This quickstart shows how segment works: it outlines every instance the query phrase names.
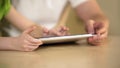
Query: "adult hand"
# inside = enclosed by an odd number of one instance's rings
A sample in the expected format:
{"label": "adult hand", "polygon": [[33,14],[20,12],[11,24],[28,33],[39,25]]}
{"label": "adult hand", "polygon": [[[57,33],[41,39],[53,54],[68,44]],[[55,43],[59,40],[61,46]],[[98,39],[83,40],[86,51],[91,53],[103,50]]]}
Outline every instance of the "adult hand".
{"label": "adult hand", "polygon": [[88,20],[90,21],[86,22],[85,26],[86,24],[86,30],[88,33],[95,34],[95,36],[88,38],[88,43],[89,43],[93,45],[100,45],[104,42],[108,35],[108,21],[106,20],[100,21],[99,19],[98,21],[92,20]]}

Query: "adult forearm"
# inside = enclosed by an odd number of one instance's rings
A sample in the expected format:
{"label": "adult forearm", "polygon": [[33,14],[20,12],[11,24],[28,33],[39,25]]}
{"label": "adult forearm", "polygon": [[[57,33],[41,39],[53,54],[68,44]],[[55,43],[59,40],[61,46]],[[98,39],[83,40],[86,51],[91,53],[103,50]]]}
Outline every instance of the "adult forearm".
{"label": "adult forearm", "polygon": [[96,20],[102,20],[100,19],[105,20],[107,20],[106,16],[104,14],[100,8],[95,0],[90,0],[76,7],[76,10],[78,15],[83,21],[87,21],[91,19]]}

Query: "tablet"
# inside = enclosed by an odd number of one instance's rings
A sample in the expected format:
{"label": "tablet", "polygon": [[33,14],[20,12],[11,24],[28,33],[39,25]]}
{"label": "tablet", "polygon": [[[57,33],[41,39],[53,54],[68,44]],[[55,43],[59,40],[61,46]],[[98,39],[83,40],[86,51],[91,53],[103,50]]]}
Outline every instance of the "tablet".
{"label": "tablet", "polygon": [[40,38],[41,42],[42,40],[44,44],[55,43],[59,43],[68,42],[72,42],[73,40],[73,42],[81,39],[82,38],[86,38],[94,36],[93,34],[84,34],[80,35],[73,35],[65,36],[51,37],[45,38],[47,37],[43,38]]}

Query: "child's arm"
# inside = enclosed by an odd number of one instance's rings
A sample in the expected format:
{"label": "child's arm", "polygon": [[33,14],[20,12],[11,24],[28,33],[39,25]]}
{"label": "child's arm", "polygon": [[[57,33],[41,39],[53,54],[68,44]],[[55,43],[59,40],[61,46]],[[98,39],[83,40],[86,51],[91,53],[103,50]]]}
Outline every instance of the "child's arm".
{"label": "child's arm", "polygon": [[8,21],[19,29],[23,31],[29,27],[35,25],[35,23],[34,23],[28,19],[23,16],[15,10],[13,6],[12,5],[9,11],[9,12],[5,17]]}
{"label": "child's arm", "polygon": [[36,25],[36,29],[32,32],[31,33],[32,36],[36,38],[37,37],[41,37],[42,29],[42,28],[39,24],[39,26],[30,20],[23,16],[14,9],[15,8],[11,6],[11,7],[8,14],[4,17],[12,24],[22,31],[23,31],[28,28],[34,25],[35,27]]}
{"label": "child's arm", "polygon": [[[11,50],[26,51],[32,51],[39,47],[39,45],[43,44],[42,43],[41,40],[39,40],[32,37],[40,37],[41,35],[41,31],[48,32],[46,28],[46,31],[43,27],[42,29],[41,26],[39,26],[29,20],[23,16],[18,13],[13,7],[11,7],[9,12],[8,13],[5,17],[7,20],[15,26],[22,31],[24,31],[21,36],[17,37],[0,37],[0,50]],[[33,28],[28,29],[29,27],[30,27],[33,26],[37,28]],[[27,28],[28,30],[26,30]],[[31,33],[32,31],[32,35]]]}
{"label": "child's arm", "polygon": [[[47,36],[48,32],[47,34],[48,31],[50,36],[51,34],[52,36],[52,34],[56,36],[63,35],[67,35],[65,33],[67,32],[65,28],[63,27],[59,28],[58,26],[59,30],[58,29],[52,30],[47,31],[49,30],[48,29],[41,27],[41,26],[34,23],[20,14],[13,8],[15,7],[11,7],[10,11],[9,12],[5,17],[7,20],[15,26],[22,31],[23,31],[31,26],[34,26],[32,25],[36,26],[36,28],[33,32],[29,33],[34,37],[36,38],[40,38],[40,37],[44,35],[42,34],[46,34]],[[64,30],[62,32],[58,31],[60,30]]]}
{"label": "child's arm", "polygon": [[36,27],[32,27],[28,29],[23,32],[22,35],[21,35],[18,37],[0,37],[0,50],[11,50],[24,51],[32,51],[38,48],[40,44],[41,45],[42,44],[41,40],[33,38],[33,37],[28,34],[33,31],[35,28]]}

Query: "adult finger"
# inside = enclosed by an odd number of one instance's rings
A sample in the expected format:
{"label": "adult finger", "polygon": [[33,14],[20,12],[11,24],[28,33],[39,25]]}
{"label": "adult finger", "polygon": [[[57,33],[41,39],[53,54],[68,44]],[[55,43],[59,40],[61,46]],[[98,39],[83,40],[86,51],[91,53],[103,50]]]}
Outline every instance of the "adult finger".
{"label": "adult finger", "polygon": [[92,20],[89,20],[86,24],[86,29],[88,33],[93,34],[95,33],[94,28],[94,23],[96,23]]}
{"label": "adult finger", "polygon": [[88,43],[94,45],[99,45],[103,44],[106,39],[107,35],[107,32],[105,32],[105,33],[101,35],[97,35],[93,37],[89,38],[88,39]]}

